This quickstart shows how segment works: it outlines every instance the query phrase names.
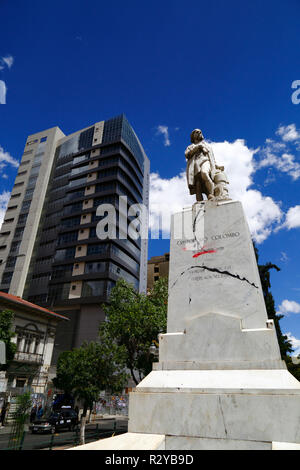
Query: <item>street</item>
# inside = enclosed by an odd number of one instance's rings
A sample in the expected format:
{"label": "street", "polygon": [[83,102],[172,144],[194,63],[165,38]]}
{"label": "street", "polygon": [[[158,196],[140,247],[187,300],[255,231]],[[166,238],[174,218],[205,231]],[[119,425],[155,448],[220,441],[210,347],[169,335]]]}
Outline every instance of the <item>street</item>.
{"label": "street", "polygon": [[[72,432],[63,430],[53,435],[49,434],[33,434],[29,431],[25,433],[24,441],[22,446],[22,450],[39,450],[52,448],[54,449],[61,447],[65,448],[68,447],[72,447],[79,443],[78,441],[79,437],[79,432]],[[102,438],[111,437],[113,433],[119,434],[127,432],[128,423],[126,419],[111,419],[102,419],[86,425],[85,438],[86,436],[86,443],[94,441]],[[9,446],[10,433],[0,433],[0,450],[7,450]]]}

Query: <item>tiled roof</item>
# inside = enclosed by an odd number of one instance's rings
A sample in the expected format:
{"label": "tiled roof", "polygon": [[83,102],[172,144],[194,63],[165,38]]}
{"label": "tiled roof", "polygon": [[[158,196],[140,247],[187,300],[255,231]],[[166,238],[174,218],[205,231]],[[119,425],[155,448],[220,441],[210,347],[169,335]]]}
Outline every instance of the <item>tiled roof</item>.
{"label": "tiled roof", "polygon": [[45,308],[27,301],[19,297],[0,291],[0,299],[7,300],[13,304],[23,306],[31,309],[45,314],[54,317],[52,316],[65,320],[69,320],[67,317],[51,311]]}

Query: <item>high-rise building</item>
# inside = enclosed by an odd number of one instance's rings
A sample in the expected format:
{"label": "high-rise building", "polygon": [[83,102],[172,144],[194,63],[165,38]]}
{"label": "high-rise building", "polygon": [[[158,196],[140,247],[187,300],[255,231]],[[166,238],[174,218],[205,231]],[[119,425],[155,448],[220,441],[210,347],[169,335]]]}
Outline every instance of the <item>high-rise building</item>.
{"label": "high-rise building", "polygon": [[[134,217],[124,211],[124,201],[119,206],[120,196],[126,197],[128,206],[142,203],[148,208],[149,190],[149,161],[136,135],[125,116],[121,115],[94,125],[67,136],[57,127],[28,136],[0,234],[0,290],[23,298],[61,313],[71,320],[57,330],[56,352],[78,346],[85,340],[96,339],[99,323],[105,318],[101,305],[108,300],[111,289],[118,278],[122,277],[141,291],[146,291],[147,279],[147,238],[132,239],[123,234],[124,220],[130,223]],[[98,223],[108,212],[97,215],[97,207],[104,204],[110,204],[116,209],[117,235],[116,239],[99,239],[96,232]],[[123,222],[119,227],[119,214]]]}

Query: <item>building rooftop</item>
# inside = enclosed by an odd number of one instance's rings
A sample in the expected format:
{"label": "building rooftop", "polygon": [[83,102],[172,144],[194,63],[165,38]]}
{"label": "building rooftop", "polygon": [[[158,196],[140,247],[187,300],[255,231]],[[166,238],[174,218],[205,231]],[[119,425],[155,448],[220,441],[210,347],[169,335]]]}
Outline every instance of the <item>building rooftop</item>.
{"label": "building rooftop", "polygon": [[158,263],[162,262],[169,261],[169,253],[165,253],[164,255],[156,256],[151,257],[148,261],[148,264]]}
{"label": "building rooftop", "polygon": [[62,315],[49,310],[45,308],[27,301],[19,297],[0,291],[0,302],[1,300],[8,304],[12,306],[18,306],[32,310],[46,315],[52,317],[56,317],[57,319],[68,320],[70,320],[68,318]]}

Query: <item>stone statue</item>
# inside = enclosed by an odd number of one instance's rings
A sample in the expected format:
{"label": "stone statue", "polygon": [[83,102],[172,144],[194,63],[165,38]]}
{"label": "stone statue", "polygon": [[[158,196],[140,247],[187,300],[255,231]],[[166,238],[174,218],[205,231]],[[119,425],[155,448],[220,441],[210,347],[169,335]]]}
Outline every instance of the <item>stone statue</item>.
{"label": "stone statue", "polygon": [[186,171],[187,175],[187,183],[191,194],[196,194],[196,201],[203,201],[203,194],[207,195],[207,199],[214,199],[218,200],[229,199],[227,185],[229,183],[226,175],[224,171],[224,166],[220,166],[216,164],[213,152],[210,146],[205,141],[201,129],[195,129],[191,134],[191,145],[188,146],[185,152],[185,156],[187,160],[187,167]]}

